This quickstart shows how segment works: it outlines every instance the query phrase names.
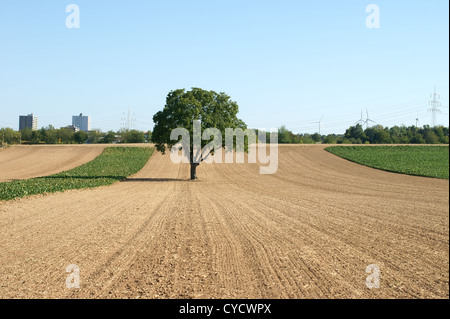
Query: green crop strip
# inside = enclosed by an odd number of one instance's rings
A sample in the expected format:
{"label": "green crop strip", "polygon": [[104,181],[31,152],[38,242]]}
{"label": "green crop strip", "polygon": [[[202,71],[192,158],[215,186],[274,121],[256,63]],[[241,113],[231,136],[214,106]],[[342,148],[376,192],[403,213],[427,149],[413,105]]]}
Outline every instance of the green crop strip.
{"label": "green crop strip", "polygon": [[151,148],[129,147],[111,147],[105,149],[96,159],[83,165],[71,170],[53,175],[44,177],[0,183],[0,200],[9,200],[30,195],[59,192],[71,189],[82,189],[110,185],[140,171],[148,161],[155,149]]}
{"label": "green crop strip", "polygon": [[326,148],[327,151],[345,159],[374,168],[397,173],[445,179],[449,179],[449,146],[347,146],[335,146]]}

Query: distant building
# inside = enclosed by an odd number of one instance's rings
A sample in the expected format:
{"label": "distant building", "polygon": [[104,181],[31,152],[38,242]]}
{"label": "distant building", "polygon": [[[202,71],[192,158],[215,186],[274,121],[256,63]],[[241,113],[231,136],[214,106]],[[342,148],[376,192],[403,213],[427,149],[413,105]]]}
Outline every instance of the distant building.
{"label": "distant building", "polygon": [[33,113],[25,116],[19,116],[19,130],[23,130],[24,129],[29,128],[33,130],[37,130],[38,128],[38,117],[34,116]]}
{"label": "distant building", "polygon": [[76,127],[77,128],[81,131],[89,132],[91,129],[91,120],[89,116],[83,116],[82,112],[79,116],[73,116],[72,119],[72,126]]}
{"label": "distant building", "polygon": [[71,130],[75,133],[81,130],[76,126],[72,125],[68,125],[70,126],[62,127],[60,128],[62,129],[66,129]]}

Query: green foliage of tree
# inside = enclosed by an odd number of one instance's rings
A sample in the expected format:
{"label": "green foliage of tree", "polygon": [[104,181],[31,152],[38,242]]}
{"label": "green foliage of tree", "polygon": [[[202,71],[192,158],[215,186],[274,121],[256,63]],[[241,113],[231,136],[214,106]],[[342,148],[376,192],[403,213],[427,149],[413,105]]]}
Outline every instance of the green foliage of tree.
{"label": "green foliage of tree", "polygon": [[425,140],[421,134],[415,133],[417,134],[414,134],[410,140],[410,143],[413,144],[425,144]]}
{"label": "green foliage of tree", "polygon": [[103,135],[100,129],[95,129],[90,131],[89,131],[87,135],[88,135],[87,139],[87,143],[92,144],[96,144],[100,142],[100,141],[103,137]]}
{"label": "green foliage of tree", "polygon": [[32,131],[31,138],[30,142],[33,144],[39,144],[41,140],[41,136],[40,131]]}
{"label": "green foliage of tree", "polygon": [[135,130],[127,130],[122,132],[122,137],[123,143],[144,143],[145,141],[145,135],[143,132]]}
{"label": "green foliage of tree", "polygon": [[[426,126],[422,127],[410,126],[395,126],[390,128],[377,125],[365,129],[360,125],[350,127],[343,135],[331,134],[324,137],[317,134],[295,134],[282,125],[278,130],[278,143],[283,144],[311,144],[315,143],[334,144],[449,144],[449,128],[441,126],[434,127]],[[69,128],[56,129],[51,125],[33,132],[29,127],[19,132],[9,128],[0,128],[0,142],[11,144],[17,144],[21,142],[25,144],[44,144],[99,143],[137,143],[154,142],[153,133],[150,129],[147,133],[135,130],[128,131],[122,130],[117,132],[111,131],[103,133],[99,130],[92,130],[85,137],[83,133],[75,134],[73,129]],[[194,93],[181,91],[185,93],[171,92],[169,102],[170,112],[166,110],[160,113],[165,116],[171,112],[174,118],[186,116],[193,118],[197,117],[206,119],[201,123],[206,121],[214,123],[223,128],[229,122],[237,127],[246,128],[245,124],[238,119],[231,120],[237,112],[237,106],[231,103],[236,103],[225,99],[226,95],[208,92],[202,96],[201,91]],[[160,121],[159,130],[157,137],[161,140],[170,137],[170,131],[166,132],[162,129],[165,125],[164,118]],[[191,103],[187,110],[178,111],[175,106],[178,102],[181,108],[184,103]],[[221,116],[222,110],[227,110],[226,103],[230,103],[232,112]],[[219,118],[216,122],[209,120],[215,116],[211,113],[214,108]],[[270,133],[266,131],[266,141],[270,141]],[[211,103],[206,108],[200,107],[203,103]],[[191,93],[188,97],[184,96],[181,100],[182,94]],[[192,122],[188,127],[192,129]],[[203,129],[207,126],[202,124]]]}
{"label": "green foliage of tree", "polygon": [[26,128],[21,131],[21,138],[22,142],[26,142],[31,143],[32,135],[32,130],[30,128]]}
{"label": "green foliage of tree", "polygon": [[311,144],[315,143],[315,142],[310,134],[302,134],[304,135],[300,135],[300,140],[302,144]]}
{"label": "green foliage of tree", "polygon": [[15,144],[19,142],[20,138],[20,132],[17,132],[10,128],[4,128],[0,129],[0,143],[11,144]]}
{"label": "green foliage of tree", "polygon": [[109,144],[113,143],[117,141],[116,137],[116,133],[113,131],[108,131],[103,137],[100,141],[102,143]]}
{"label": "green foliage of tree", "polygon": [[404,126],[395,126],[390,128],[377,125],[369,127],[364,130],[362,125],[356,125],[347,129],[344,135],[339,135],[333,134],[325,136],[321,136],[316,133],[312,135],[308,134],[295,134],[288,130],[283,125],[279,130],[279,143],[306,144],[316,143],[331,144],[423,144],[427,143],[432,144],[449,144],[449,129],[443,126],[435,127],[425,126],[421,128],[413,126],[408,127]]}
{"label": "green foliage of tree", "polygon": [[88,133],[87,133],[84,131],[79,131],[73,134],[73,139],[75,143],[79,144],[83,144],[88,138]]}
{"label": "green foliage of tree", "polygon": [[426,144],[439,144],[439,138],[436,134],[435,132],[431,131],[427,131],[425,134],[424,139]]}
{"label": "green foliage of tree", "polygon": [[45,142],[47,144],[57,144],[58,142],[58,134],[57,130],[51,127],[46,129]]}
{"label": "green foliage of tree", "polygon": [[[194,158],[199,155],[194,154],[193,143],[194,126],[193,122],[197,120],[201,122],[201,129],[214,128],[218,129],[222,135],[222,145],[225,145],[225,129],[230,128],[234,129],[239,128],[246,130],[246,124],[236,116],[239,110],[238,104],[234,101],[226,93],[217,93],[213,91],[208,91],[198,88],[192,88],[190,92],[183,89],[174,90],[169,93],[166,99],[166,104],[163,110],[156,113],[153,118],[155,125],[152,134],[152,140],[155,144],[158,151],[165,153],[166,148],[170,149],[180,141],[174,141],[169,138],[172,131],[177,128],[184,128],[189,132],[190,138],[190,150],[183,150],[189,159],[191,168],[191,179],[197,179],[196,171],[198,164]],[[202,150],[210,141],[204,141],[202,138]]]}
{"label": "green foliage of tree", "polygon": [[323,143],[326,144],[337,144],[338,142],[338,138],[335,134],[331,134],[324,137]]}
{"label": "green foliage of tree", "polygon": [[356,126],[352,126],[346,131],[344,136],[345,138],[355,142],[356,143],[361,143],[366,140],[367,140],[367,137],[363,129],[362,125],[358,124]]}
{"label": "green foliage of tree", "polygon": [[292,139],[293,133],[286,128],[285,126],[281,126],[278,130],[278,143],[283,144],[290,144],[293,142]]}
{"label": "green foliage of tree", "polygon": [[73,142],[74,132],[72,129],[66,128],[62,128],[58,130],[57,129],[57,134],[58,142],[59,144],[59,139],[62,144],[70,144]]}
{"label": "green foliage of tree", "polygon": [[311,136],[312,140],[316,143],[322,143],[322,136],[318,133],[316,133]]}
{"label": "green foliage of tree", "polygon": [[374,136],[374,141],[371,141],[372,144],[390,144],[391,142],[391,138],[389,133],[388,130],[383,129],[383,127],[379,126],[378,128],[377,126]]}

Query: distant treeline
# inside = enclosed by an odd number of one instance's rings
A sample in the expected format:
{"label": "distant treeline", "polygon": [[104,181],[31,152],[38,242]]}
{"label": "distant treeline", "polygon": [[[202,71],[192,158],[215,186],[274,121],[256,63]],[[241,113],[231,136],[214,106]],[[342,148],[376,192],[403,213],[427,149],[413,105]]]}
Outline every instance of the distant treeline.
{"label": "distant treeline", "polygon": [[[420,127],[411,126],[409,127],[404,126],[384,127],[378,125],[364,129],[363,126],[358,124],[349,128],[343,135],[332,134],[328,135],[312,134],[295,134],[287,129],[284,125],[278,129],[278,142],[281,144],[313,144],[317,143],[330,144],[449,144],[449,129],[443,126],[433,127],[428,126]],[[0,129],[0,141],[9,144],[61,144],[104,143],[108,144],[115,143],[146,143],[151,142],[151,131],[145,132],[134,130],[109,131],[104,133],[99,130],[93,130],[87,133],[83,131],[76,132],[72,129],[68,128],[55,129],[53,125],[36,131],[29,129],[18,131],[8,128],[4,128]],[[268,135],[267,141],[271,141]]]}
{"label": "distant treeline", "polygon": [[116,143],[145,143],[151,141],[151,131],[147,132],[148,133],[136,130],[121,130],[116,132],[110,131],[104,133],[99,130],[93,130],[89,132],[80,131],[76,132],[70,128],[63,128],[57,129],[50,125],[50,126],[34,131],[28,128],[20,131],[16,131],[9,128],[4,128],[0,129],[0,142],[11,144],[73,144],[92,143],[90,144],[103,143],[109,144]]}
{"label": "distant treeline", "polygon": [[364,129],[363,126],[358,124],[347,129],[344,135],[339,135],[333,134],[327,135],[311,134],[295,134],[288,130],[283,125],[278,131],[279,144],[311,144],[315,143],[334,144],[449,144],[449,129],[443,126],[433,127],[428,126],[420,127],[411,126],[409,127],[403,126],[385,127],[378,125]]}

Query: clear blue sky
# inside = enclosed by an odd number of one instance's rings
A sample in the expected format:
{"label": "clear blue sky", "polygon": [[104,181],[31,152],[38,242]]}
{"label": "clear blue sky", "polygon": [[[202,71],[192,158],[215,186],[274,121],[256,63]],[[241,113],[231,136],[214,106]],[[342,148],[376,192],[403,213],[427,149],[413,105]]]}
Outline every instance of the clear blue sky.
{"label": "clear blue sky", "polygon": [[[32,113],[39,117],[39,128],[50,124],[59,127],[71,124],[71,116],[81,113],[91,116],[93,127],[107,131],[120,129],[123,115],[130,107],[136,119],[135,128],[142,130],[153,129],[153,114],[163,108],[168,92],[175,89],[196,87],[228,93],[241,106],[239,115],[250,127],[271,129],[284,125],[295,132],[313,133],[318,131],[318,122],[323,114],[322,133],[344,133],[345,129],[359,120],[361,111],[368,109],[371,119],[385,126],[414,125],[417,117],[422,125],[431,123],[431,115],[427,110],[429,97],[436,85],[441,97],[442,113],[438,118],[440,124],[448,125],[449,49],[449,5],[447,0],[414,1],[394,0],[291,1],[239,0],[128,1],[84,0],[0,0],[0,127],[18,128],[18,115]],[[80,7],[80,29],[66,28],[66,6],[73,3]],[[366,28],[366,7],[373,3],[380,7],[380,29]]]}

